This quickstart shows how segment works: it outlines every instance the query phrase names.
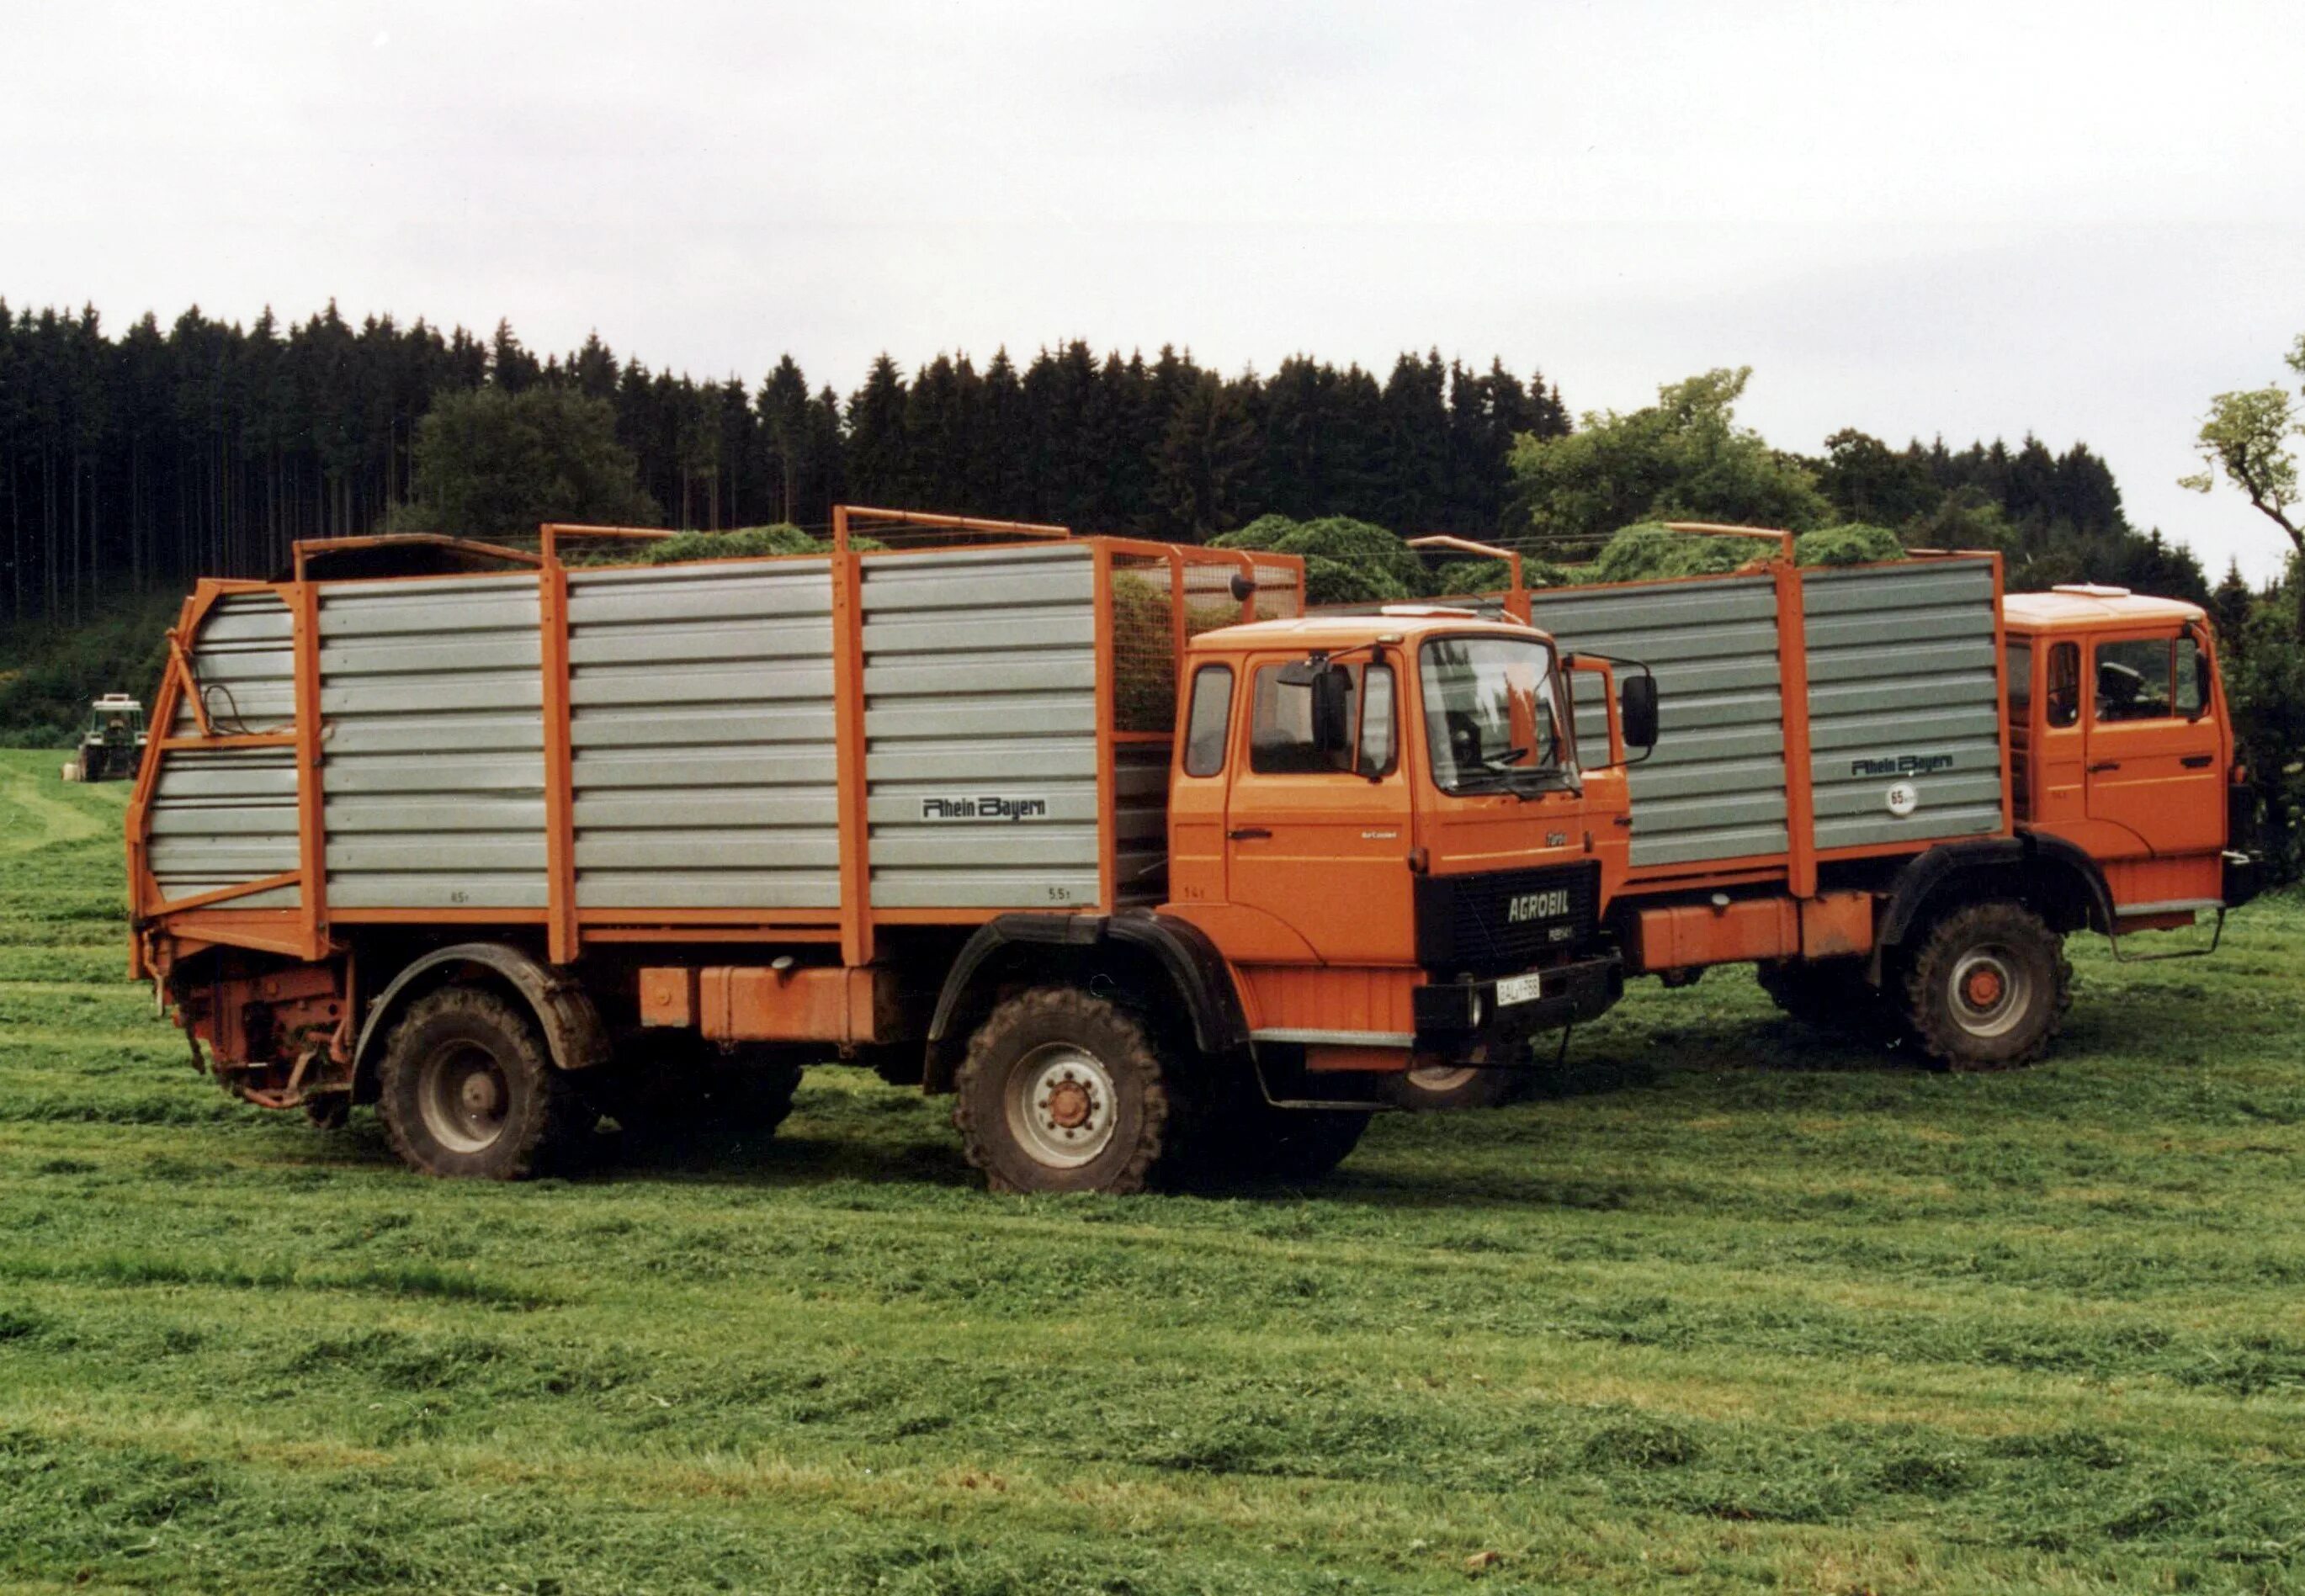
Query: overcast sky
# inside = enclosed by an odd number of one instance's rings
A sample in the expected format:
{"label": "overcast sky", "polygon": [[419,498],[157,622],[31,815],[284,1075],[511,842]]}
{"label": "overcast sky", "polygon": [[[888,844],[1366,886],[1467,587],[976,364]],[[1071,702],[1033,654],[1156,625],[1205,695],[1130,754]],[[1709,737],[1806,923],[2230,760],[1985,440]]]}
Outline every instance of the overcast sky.
{"label": "overcast sky", "polygon": [[1884,436],[2083,440],[2109,458],[2134,520],[2262,576],[2275,569],[2279,534],[2225,490],[2207,500],[2175,488],[2208,395],[2274,381],[2305,316],[2305,24],[2282,4],[106,4],[11,0],[0,34],[0,293],[14,304],[94,301],[115,332],[142,311],[302,317],[325,303],[486,328],[506,315],[533,349],[568,349],[590,329],[653,365],[757,381],[782,351],[846,393],[883,347],[909,370],[944,349],[1019,353],[1078,335],[1101,349],[1187,345],[1206,363],[1266,370],[1293,351],[1385,369],[1404,347],[1545,372],[1575,410],[1636,407],[1662,383],[1716,364],[1756,367],[1743,416],[1780,446],[1812,451],[1842,425]]}

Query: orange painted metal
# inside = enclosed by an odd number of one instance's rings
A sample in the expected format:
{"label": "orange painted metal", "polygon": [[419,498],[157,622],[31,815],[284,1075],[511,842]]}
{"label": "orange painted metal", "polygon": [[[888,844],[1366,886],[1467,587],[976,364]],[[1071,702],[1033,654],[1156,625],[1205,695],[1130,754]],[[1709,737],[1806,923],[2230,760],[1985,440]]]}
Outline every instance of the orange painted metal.
{"label": "orange painted metal", "polygon": [[301,868],[300,904],[307,959],[320,959],[327,948],[327,883],[318,592],[312,583],[297,582],[289,591],[293,652],[299,852]]}
{"label": "orange painted metal", "polygon": [[421,546],[446,548],[482,557],[498,559],[538,567],[546,562],[541,554],[483,541],[433,533],[399,533],[296,540],[293,546],[293,580],[299,584],[308,580],[307,566],[310,556],[336,552],[351,552],[372,548]]}
{"label": "orange painted metal", "polygon": [[[1238,967],[1252,1030],[1303,1030],[1388,1035],[1410,1034],[1415,1031],[1413,990],[1425,982],[1425,973],[1412,965],[1373,966],[1273,965],[1244,964]],[[1411,953],[1413,930],[1403,940],[1403,955]]]}
{"label": "orange painted metal", "polygon": [[1073,534],[1068,527],[1055,524],[1022,522],[856,505],[841,505],[834,507],[834,547],[836,553],[848,553],[851,524],[861,522],[889,526],[903,526],[929,530],[980,532],[994,535],[1053,540],[1069,539]]}
{"label": "orange painted metal", "polygon": [[835,507],[835,541],[839,551],[831,556],[833,675],[836,706],[836,764],[838,786],[838,820],[841,944],[844,963],[852,966],[869,964],[874,953],[874,923],[871,900],[870,842],[863,679],[863,625],[860,556],[846,549],[847,508]]}
{"label": "orange painted metal", "polygon": [[638,1010],[642,1026],[689,1028],[696,1025],[699,1005],[699,972],[689,965],[642,968],[638,980]]}
{"label": "orange painted metal", "polygon": [[[577,911],[574,829],[567,574],[547,542],[548,562],[539,575],[542,726],[548,894],[548,957],[556,964],[573,963],[581,950],[582,934]],[[545,527],[548,537],[556,528]]]}
{"label": "orange painted metal", "polygon": [[1804,601],[1800,573],[1790,559],[1791,534],[1785,533],[1784,558],[1773,564],[1771,571],[1776,599],[1788,838],[1788,887],[1797,897],[1813,896],[1817,886]]}
{"label": "orange painted metal", "polygon": [[1114,733],[1118,680],[1115,658],[1115,621],[1112,581],[1112,549],[1101,542],[1093,551],[1094,702],[1098,822],[1098,908],[1106,913],[1117,906],[1118,836]]}
{"label": "orange painted metal", "polygon": [[1637,910],[1631,917],[1630,961],[1636,972],[1652,972],[1733,962],[1795,956],[1801,952],[1801,919],[1796,900],[1781,895],[1730,900],[1720,904],[1681,904]]}
{"label": "orange painted metal", "polygon": [[1412,549],[1444,549],[1505,562],[1509,565],[1510,582],[1504,600],[1506,612],[1524,623],[1530,623],[1532,613],[1528,591],[1525,583],[1522,556],[1518,552],[1451,535],[1434,534],[1407,539],[1407,547]]}
{"label": "orange painted metal", "polygon": [[1305,1049],[1305,1068],[1313,1073],[1405,1073],[1415,1062],[1410,1049],[1385,1047],[1331,1046],[1309,1044]]}
{"label": "orange painted metal", "polygon": [[753,966],[710,966],[697,972],[697,1027],[706,1038],[721,1040],[819,1041],[846,1044],[868,1043],[894,1037],[897,1031],[895,971],[880,967],[820,966],[779,970]]}
{"label": "orange painted metal", "polygon": [[659,541],[678,535],[672,530],[570,523],[544,523],[540,528],[540,552],[546,566],[556,565],[560,558],[558,545],[562,539],[571,538],[599,540]]}
{"label": "orange painted metal", "polygon": [[246,882],[229,885],[182,899],[155,902],[150,913],[157,914],[177,914],[187,911],[211,906],[242,897],[302,885],[306,872],[301,868]]}
{"label": "orange painted metal", "polygon": [[1671,522],[1663,523],[1668,530],[1694,534],[1744,538],[1775,542],[1779,548],[1776,557],[1789,564],[1795,560],[1796,534],[1786,530],[1697,522]]}
{"label": "orange painted metal", "polygon": [[1875,897],[1867,891],[1836,891],[1800,900],[1800,950],[1804,957],[1819,958],[1858,955],[1870,952],[1874,944]]}

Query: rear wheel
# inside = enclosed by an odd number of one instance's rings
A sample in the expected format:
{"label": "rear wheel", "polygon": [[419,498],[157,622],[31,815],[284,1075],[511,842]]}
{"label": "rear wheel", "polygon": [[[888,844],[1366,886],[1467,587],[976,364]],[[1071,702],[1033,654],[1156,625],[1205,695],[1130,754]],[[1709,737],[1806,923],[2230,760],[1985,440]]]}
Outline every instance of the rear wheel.
{"label": "rear wheel", "polygon": [[969,1159],[995,1191],[1134,1193],[1146,1188],[1170,1152],[1173,1074],[1142,1023],[1110,1001],[1069,988],[1042,988],[1001,1002],[974,1034],[956,1080],[955,1121]]}
{"label": "rear wheel", "polygon": [[1309,1182],[1330,1176],[1357,1147],[1374,1116],[1371,1111],[1332,1109],[1280,1109],[1267,1108],[1253,1120],[1253,1142],[1244,1147],[1237,1166],[1244,1175],[1288,1182]]}
{"label": "rear wheel", "polygon": [[549,1062],[542,1038],[529,1015],[498,994],[475,987],[448,987],[414,1000],[394,1031],[379,1069],[378,1117],[396,1152],[413,1167],[434,1176],[512,1180],[549,1171],[568,1158],[593,1119],[571,1084]]}
{"label": "rear wheel", "polygon": [[2015,903],[1986,903],[1955,910],[1932,928],[1913,958],[1905,982],[1908,1018],[1927,1053],[1953,1070],[1985,1071],[2018,1068],[2037,1061],[2054,1041],[2071,1002],[2071,967],[2063,955],[2062,938],[2038,915]]}

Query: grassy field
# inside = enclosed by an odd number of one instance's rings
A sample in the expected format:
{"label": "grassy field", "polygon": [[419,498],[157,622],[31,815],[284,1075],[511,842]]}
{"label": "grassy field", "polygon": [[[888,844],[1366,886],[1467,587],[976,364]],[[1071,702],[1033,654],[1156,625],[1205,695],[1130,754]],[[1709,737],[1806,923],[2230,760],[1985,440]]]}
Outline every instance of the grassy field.
{"label": "grassy field", "polygon": [[520,1188],[431,1183],[401,1172],[364,1114],[333,1134],[228,1102],[188,1068],[183,1041],[123,980],[118,827],[125,788],[61,786],[50,755],[0,754],[0,1584],[40,1589],[1188,1592],[1560,1589],[2286,1589],[2305,1575],[2305,904],[2267,901],[2239,916],[2217,960],[2121,968],[2084,945],[2074,1024],[2053,1064],[2013,1077],[1944,1077],[1825,1044],[1780,1021],[1737,972],[1671,995],[1645,983],[1539,1101],[1496,1115],[1382,1121],[1342,1173],[1314,1189],[1245,1199],[994,1200],[972,1188],[941,1106],[846,1071],[818,1072],[778,1140]]}

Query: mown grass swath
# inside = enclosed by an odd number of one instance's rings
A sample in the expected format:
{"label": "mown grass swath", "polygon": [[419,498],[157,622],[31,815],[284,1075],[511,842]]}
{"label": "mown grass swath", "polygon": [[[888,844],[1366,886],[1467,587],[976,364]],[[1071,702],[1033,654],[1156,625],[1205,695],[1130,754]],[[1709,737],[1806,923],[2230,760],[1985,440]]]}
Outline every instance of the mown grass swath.
{"label": "mown grass swath", "polygon": [[2125,1588],[2289,1589],[2305,1574],[2305,904],[2273,898],[2235,918],[2218,961],[2122,967],[2077,946],[2085,998],[2054,1062],[2013,1076],[1943,1076],[1822,1041],[1782,1021],[1739,973],[1716,971],[1693,992],[1637,995],[1585,1036],[1533,1102],[1493,1115],[1387,1119],[1330,1182],[1218,1198],[996,1201],[974,1189],[940,1105],[839,1070],[814,1074],[777,1141],[625,1155],[601,1176],[514,1188],[418,1180],[392,1163],[365,1115],[332,1135],[231,1103],[191,1073],[182,1040],[121,977],[120,788],[57,785],[49,754],[0,755],[0,1583],[256,1590],[1304,1591],[1425,1589],[1496,1588]]}

